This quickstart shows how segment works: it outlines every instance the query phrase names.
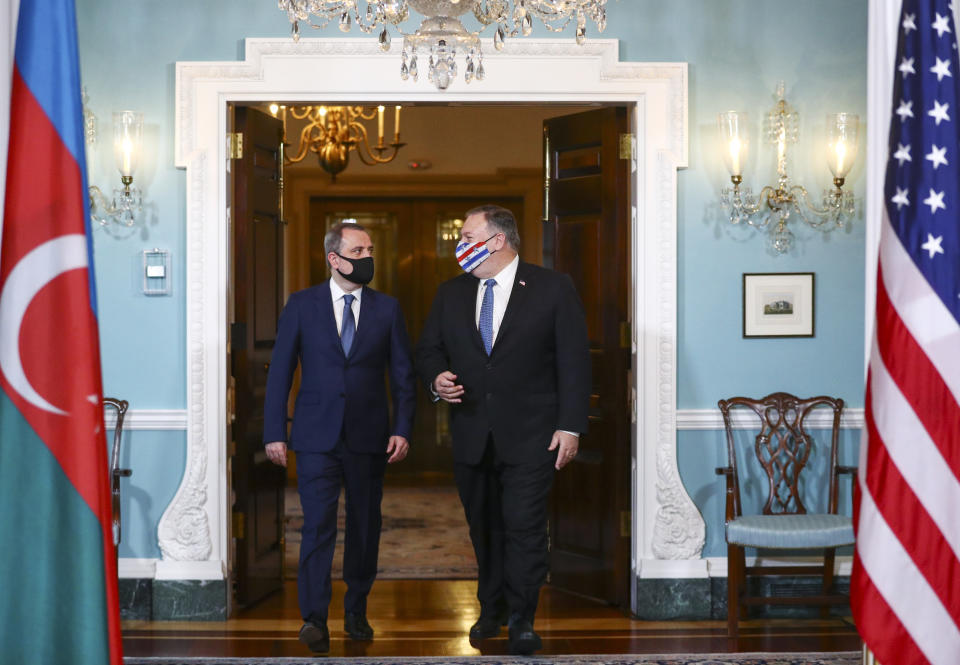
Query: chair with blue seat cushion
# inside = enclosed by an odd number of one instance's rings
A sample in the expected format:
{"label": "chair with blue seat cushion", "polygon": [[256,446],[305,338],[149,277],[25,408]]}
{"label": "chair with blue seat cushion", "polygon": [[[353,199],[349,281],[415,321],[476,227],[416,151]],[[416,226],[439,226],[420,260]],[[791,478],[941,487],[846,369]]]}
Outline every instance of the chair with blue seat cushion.
{"label": "chair with blue seat cushion", "polygon": [[[838,442],[843,399],[822,396],[803,399],[778,391],[760,399],[737,397],[718,401],[727,436],[728,466],[715,469],[726,481],[726,539],[728,547],[728,636],[736,639],[747,605],[772,604],[803,604],[820,605],[822,616],[828,615],[830,605],[847,603],[849,598],[834,591],[835,548],[854,543],[852,518],[838,514],[839,476],[846,473],[855,475],[856,468],[838,464]],[[801,477],[816,442],[808,431],[807,419],[816,408],[832,409],[832,423],[829,450],[826,513],[810,514],[801,497]],[[822,577],[822,593],[816,596],[752,596],[747,593],[747,575],[816,575]],[[824,549],[824,564],[813,566],[745,566],[744,547],[768,549]],[[766,483],[766,501],[761,514],[742,514],[741,485],[757,477]],[[738,459],[734,435],[735,412],[743,412],[758,430],[754,440],[753,453]],[[738,427],[742,422],[742,418],[736,418]]]}

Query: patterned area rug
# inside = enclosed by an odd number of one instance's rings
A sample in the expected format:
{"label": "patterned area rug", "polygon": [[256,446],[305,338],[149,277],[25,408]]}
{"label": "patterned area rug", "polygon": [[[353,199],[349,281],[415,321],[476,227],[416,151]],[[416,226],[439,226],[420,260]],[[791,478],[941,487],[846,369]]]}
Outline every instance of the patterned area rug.
{"label": "patterned area rug", "polygon": [[125,658],[124,662],[129,665],[306,665],[320,661],[327,665],[860,665],[861,657],[859,652],[836,653],[771,654],[753,653],[736,654],[640,655],[526,657],[522,658],[498,657],[376,658],[327,658],[315,659],[293,658],[211,658]]}
{"label": "patterned area rug", "polygon": [[[386,487],[382,504],[383,526],[381,534],[378,577],[382,579],[474,579],[477,573],[476,564],[463,511],[455,487],[408,488],[400,487]],[[285,573],[290,580],[296,577],[303,519],[299,497],[296,488],[287,488],[285,499]],[[341,494],[338,518],[338,535],[332,570],[333,579],[341,579],[345,520],[345,502]]]}

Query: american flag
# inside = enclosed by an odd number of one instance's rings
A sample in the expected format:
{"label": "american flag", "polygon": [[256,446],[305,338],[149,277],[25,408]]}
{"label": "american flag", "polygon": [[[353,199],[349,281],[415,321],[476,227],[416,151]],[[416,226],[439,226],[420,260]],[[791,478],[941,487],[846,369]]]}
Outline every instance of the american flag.
{"label": "american flag", "polygon": [[894,77],[894,91],[877,282],[876,322],[866,389],[866,423],[861,450],[855,520],[857,539],[850,600],[859,633],[881,664],[960,664],[960,273],[960,147],[958,127],[960,79],[956,28],[948,0],[903,0]]}

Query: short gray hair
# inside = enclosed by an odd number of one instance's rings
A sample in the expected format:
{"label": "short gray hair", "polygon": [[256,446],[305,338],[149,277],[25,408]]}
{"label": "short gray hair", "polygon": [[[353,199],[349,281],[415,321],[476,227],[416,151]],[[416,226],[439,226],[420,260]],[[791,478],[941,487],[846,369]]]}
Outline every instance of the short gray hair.
{"label": "short gray hair", "polygon": [[342,248],[343,240],[343,229],[351,229],[363,232],[367,232],[365,228],[359,224],[350,222],[340,222],[331,227],[326,233],[324,237],[324,242],[325,256],[332,252],[339,254]]}
{"label": "short gray hair", "polygon": [[488,226],[497,233],[503,233],[507,243],[513,250],[519,252],[521,242],[516,221],[513,213],[509,210],[500,206],[490,204],[476,207],[467,211],[465,218],[475,214],[483,214]]}

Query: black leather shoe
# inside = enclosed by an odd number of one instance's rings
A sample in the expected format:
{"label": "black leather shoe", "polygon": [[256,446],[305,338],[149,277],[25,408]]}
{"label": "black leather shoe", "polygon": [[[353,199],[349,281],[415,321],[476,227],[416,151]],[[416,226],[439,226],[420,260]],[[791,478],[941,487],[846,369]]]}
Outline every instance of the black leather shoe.
{"label": "black leather shoe", "polygon": [[507,625],[507,619],[497,616],[482,616],[471,627],[469,633],[469,639],[472,641],[478,641],[495,637],[500,634],[501,626]]}
{"label": "black leather shoe", "polygon": [[519,619],[512,622],[509,627],[509,653],[516,655],[530,655],[542,648],[542,642],[540,637],[533,629],[532,623],[528,620],[524,619]]}
{"label": "black leather shoe", "polygon": [[319,624],[311,622],[306,622],[301,628],[299,634],[299,641],[305,644],[314,653],[328,653],[330,649],[329,632],[325,623]]}
{"label": "black leather shoe", "polygon": [[363,614],[353,613],[346,613],[344,617],[344,630],[351,639],[361,641],[369,641],[373,639],[374,635],[374,631]]}

